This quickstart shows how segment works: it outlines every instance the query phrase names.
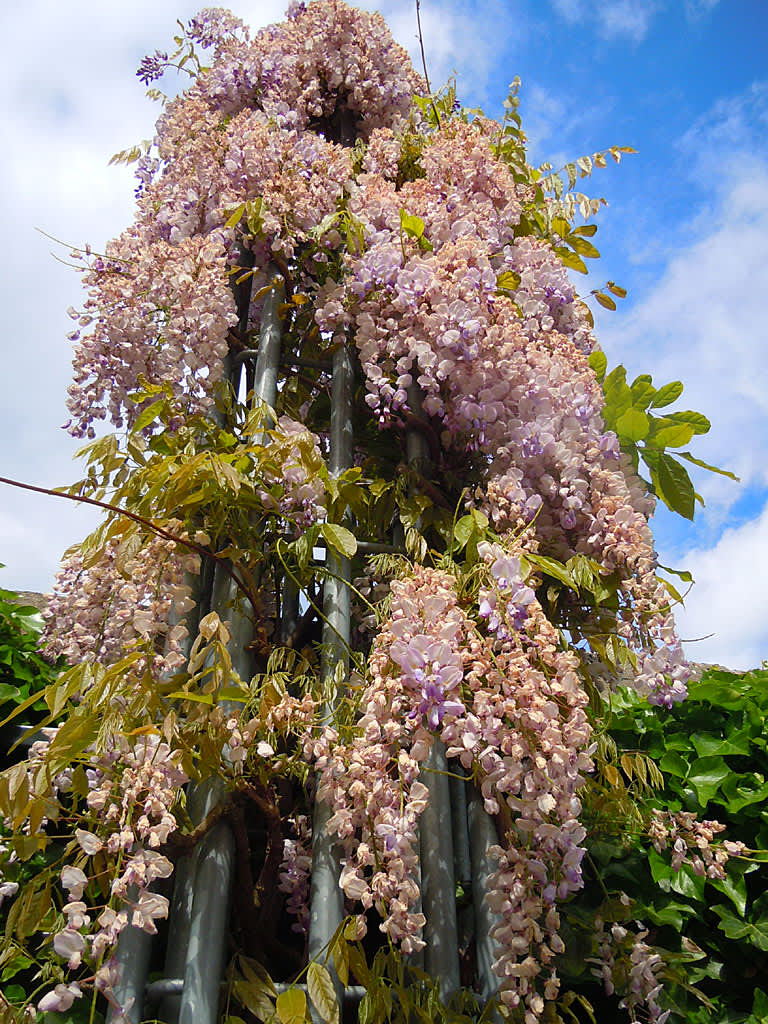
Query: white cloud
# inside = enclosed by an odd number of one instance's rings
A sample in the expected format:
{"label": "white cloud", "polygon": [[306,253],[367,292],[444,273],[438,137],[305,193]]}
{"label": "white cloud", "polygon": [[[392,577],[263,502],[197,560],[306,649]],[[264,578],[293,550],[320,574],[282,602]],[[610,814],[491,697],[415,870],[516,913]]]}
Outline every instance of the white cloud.
{"label": "white cloud", "polygon": [[659,7],[657,0],[644,0],[640,3],[635,0],[551,0],[556,13],[572,24],[585,23],[592,26],[600,36],[606,39],[626,39],[632,42],[639,43],[645,38],[652,20]]}
{"label": "white cloud", "polygon": [[720,103],[687,132],[680,145],[699,184],[709,187],[709,215],[677,230],[685,242],[670,253],[662,276],[641,302],[627,313],[601,319],[601,337],[607,349],[633,372],[653,372],[658,383],[680,378],[687,386],[681,404],[704,412],[713,421],[711,434],[694,444],[703,459],[729,469],[742,477],[742,488],[705,474],[697,479],[710,506],[710,524],[719,522],[747,487],[758,488],[768,485],[768,376],[765,359],[765,299],[768,294],[768,162],[752,155],[752,137],[768,109],[768,88],[762,85],[751,88],[744,96]]}
{"label": "white cloud", "polygon": [[[608,40],[627,40],[634,43],[641,43],[648,34],[653,19],[669,5],[669,0],[602,0],[550,0],[556,13],[571,24],[584,23],[593,27],[599,36]],[[686,17],[692,21],[700,20],[712,11],[720,0],[683,0]]]}
{"label": "white cloud", "polygon": [[[481,3],[469,0],[448,5],[426,0],[421,5],[420,13],[427,68],[432,89],[436,90],[443,86],[452,75],[457,74],[460,94],[464,99],[468,82],[483,102],[487,102],[485,90],[500,53],[511,38],[513,30],[517,37],[525,33],[524,16],[516,10],[513,17],[505,0],[491,0]],[[412,0],[385,0],[381,3],[371,0],[364,0],[361,6],[379,10],[385,18],[395,39],[408,51],[417,70],[423,74],[415,6]]]}
{"label": "white cloud", "polygon": [[718,663],[735,670],[745,670],[757,667],[768,657],[768,602],[766,598],[766,580],[768,576],[768,503],[758,518],[736,529],[726,529],[716,546],[708,550],[693,550],[686,555],[686,566],[692,573],[696,582],[684,606],[675,611],[680,635],[685,641],[707,636],[698,642],[685,644],[688,657],[699,662]]}
{"label": "white cloud", "polygon": [[739,670],[753,667],[768,656],[768,623],[765,581],[768,570],[768,505],[756,509],[748,522],[722,531],[739,498],[741,516],[768,487],[768,377],[766,366],[766,298],[768,294],[768,163],[759,144],[768,120],[768,84],[759,82],[739,96],[721,100],[686,132],[679,145],[692,185],[707,191],[706,215],[676,227],[677,247],[668,241],[667,265],[656,283],[630,312],[600,319],[600,339],[616,361],[623,361],[631,373],[652,372],[657,384],[680,378],[686,387],[680,406],[704,412],[712,420],[712,434],[695,439],[691,446],[701,458],[739,474],[741,486],[706,473],[695,473],[695,481],[707,503],[694,541],[664,541],[665,529],[659,530],[663,563],[689,568],[697,583],[677,617],[683,638],[716,634],[687,648],[694,660],[718,662]]}

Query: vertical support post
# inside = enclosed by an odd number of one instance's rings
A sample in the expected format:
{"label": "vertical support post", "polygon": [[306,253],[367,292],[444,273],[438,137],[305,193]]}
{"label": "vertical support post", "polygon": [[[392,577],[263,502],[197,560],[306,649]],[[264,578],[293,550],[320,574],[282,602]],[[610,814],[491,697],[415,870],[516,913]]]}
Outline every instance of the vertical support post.
{"label": "vertical support post", "polygon": [[[221,982],[226,951],[225,934],[229,914],[231,879],[234,862],[234,838],[228,825],[220,823],[204,839],[197,854],[193,879],[194,893],[185,962],[183,991],[179,1013],[179,1024],[214,1024],[218,1019]],[[212,779],[203,783],[204,795],[202,813],[203,817],[225,797],[225,785],[222,780]]]}
{"label": "vertical support post", "polygon": [[490,933],[499,920],[498,916],[492,912],[486,899],[489,881],[494,869],[487,850],[499,841],[493,821],[485,810],[480,794],[471,786],[468,804],[468,813],[472,875],[472,891],[475,919],[477,971],[480,993],[485,1002],[493,997],[498,990],[499,980],[493,971],[494,953],[494,943]]}
{"label": "vertical support post", "polygon": [[450,796],[445,749],[441,740],[435,739],[424,765],[422,778],[429,791],[429,802],[420,818],[420,835],[422,900],[425,917],[425,964],[427,972],[439,979],[441,997],[445,1000],[460,987],[458,942]]}
{"label": "vertical support post", "polygon": [[[117,1000],[123,1007],[130,1003],[130,1007],[120,1018],[130,1024],[137,1024],[144,1019],[144,1004],[154,936],[130,924],[120,935],[115,953],[115,957],[119,965],[120,975],[115,990]],[[200,617],[200,603],[204,596],[205,584],[201,574],[197,576],[185,574],[185,581],[191,588],[197,605],[183,617],[189,632],[181,645],[185,655],[189,655],[194,633]],[[114,1007],[110,1005],[107,1016],[108,1024],[112,1024],[120,1016]],[[179,887],[178,880],[174,887],[174,897]],[[173,917],[173,903],[169,915]]]}
{"label": "vertical support post", "polygon": [[[231,882],[234,864],[234,841],[230,828],[223,822],[214,828],[180,869],[174,894],[174,916],[169,937],[166,977],[184,977],[180,1003],[168,996],[161,1009],[170,1024],[215,1024],[218,1017],[220,987],[226,950],[226,930],[229,913]],[[254,379],[254,396],[272,407],[276,400],[282,329],[279,306],[284,294],[282,279],[271,264],[267,271],[273,278],[273,288],[266,298],[262,313],[257,364]],[[246,607],[231,578],[216,568],[210,607],[222,616],[226,613],[230,623],[232,667],[245,679],[250,679],[254,668],[248,646],[252,638],[252,608]],[[225,796],[224,784],[219,779],[208,779],[189,793],[190,809],[196,822],[201,821]],[[247,330],[249,290],[238,296],[241,335]]]}
{"label": "vertical support post", "polygon": [[131,1024],[138,1024],[143,1018],[144,999],[152,948],[152,936],[130,924],[120,935],[115,954],[120,967],[120,976],[115,988],[115,996],[122,1007],[131,1004],[125,1014],[119,1015],[114,1007],[110,1006],[106,1020],[111,1024],[119,1017],[121,1021],[127,1021]]}
{"label": "vertical support post", "polygon": [[[308,950],[310,959],[319,958],[344,917],[343,894],[339,885],[340,869],[339,859],[327,830],[331,808],[317,800],[314,807],[310,920]],[[338,702],[334,687],[339,664],[343,667],[343,677],[347,675],[350,634],[350,602],[351,564],[349,559],[338,555],[329,548],[327,558],[328,577],[324,585],[323,613],[324,617],[321,675],[326,692],[324,719],[332,716]],[[352,413],[354,373],[349,350],[342,345],[333,355],[333,372],[329,469],[332,475],[338,475],[351,465],[353,446]],[[341,1006],[341,985],[336,977],[334,981]]]}
{"label": "vertical support post", "polygon": [[[428,806],[421,815],[419,832],[422,905],[426,920],[424,931],[425,941],[424,960],[427,972],[439,978],[441,996],[445,1000],[460,987],[453,842],[450,793],[445,748],[441,740],[435,738],[421,777],[429,792]],[[429,452],[426,440],[420,432],[410,429],[405,436],[408,464],[421,473],[428,467]],[[408,390],[408,401],[414,416],[421,413],[421,392],[413,382]]]}

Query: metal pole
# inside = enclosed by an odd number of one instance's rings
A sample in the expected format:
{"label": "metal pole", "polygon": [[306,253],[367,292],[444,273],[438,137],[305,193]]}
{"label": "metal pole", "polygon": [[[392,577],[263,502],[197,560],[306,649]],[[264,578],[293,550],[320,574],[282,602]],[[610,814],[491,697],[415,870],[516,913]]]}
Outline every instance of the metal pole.
{"label": "metal pole", "polygon": [[478,982],[481,996],[486,1002],[498,992],[499,980],[492,969],[495,958],[494,944],[490,931],[499,921],[499,917],[491,911],[486,898],[489,880],[494,871],[494,866],[488,854],[489,848],[499,842],[493,821],[485,810],[481,796],[474,787],[470,787],[468,813],[472,875],[472,890],[475,918],[476,953]]}
{"label": "metal pole", "polygon": [[[195,851],[178,865],[165,972],[170,985],[164,997],[160,1012],[170,1024],[214,1024],[218,1017],[220,986],[226,950],[225,935],[229,913],[231,882],[234,863],[234,840],[229,826],[220,822]],[[266,273],[273,276],[274,286],[265,299],[262,314],[257,364],[254,379],[254,396],[270,406],[275,405],[282,330],[279,308],[284,293],[282,280],[270,264]],[[254,665],[248,646],[252,638],[252,610],[237,592],[231,578],[218,569],[214,575],[211,607],[223,617],[227,615],[230,625],[232,666],[244,680],[250,680]],[[191,819],[198,824],[226,795],[226,785],[219,779],[207,779],[198,786],[191,787],[188,799]],[[240,334],[244,337],[247,330],[251,278],[237,292]],[[236,392],[242,366],[240,362],[228,359],[226,368]],[[244,263],[249,264],[249,254],[243,254]]]}
{"label": "metal pole", "polygon": [[[310,919],[308,950],[310,960],[320,958],[344,916],[343,894],[339,884],[340,864],[332,837],[328,833],[327,824],[332,812],[326,804],[316,800],[314,809]],[[343,667],[342,676],[347,677],[350,635],[350,602],[351,562],[328,548],[327,563],[329,574],[324,584],[323,612],[324,616],[321,675],[326,692],[323,718],[332,718],[337,702],[337,696],[333,690],[339,664]],[[353,448],[352,414],[354,371],[348,349],[344,345],[334,352],[333,369],[329,471],[337,476],[351,465]],[[333,977],[340,1006],[342,991],[338,977]]]}
{"label": "metal pole", "polygon": [[[427,972],[439,979],[441,997],[445,1000],[460,987],[456,910],[456,893],[451,813],[451,798],[447,775],[447,762],[444,744],[436,737],[423,767],[422,778],[429,792],[429,801],[420,818],[419,841],[421,865],[421,891],[423,911],[426,919],[424,930],[425,943],[424,960]],[[415,429],[406,432],[406,449],[409,466],[422,473],[429,468],[429,449],[425,437]],[[420,389],[413,382],[408,390],[408,401],[414,415],[421,415],[422,403]]]}
{"label": "metal pole", "polygon": [[[144,1004],[154,936],[130,924],[120,935],[115,953],[120,972],[118,981],[115,987],[115,995],[121,1006],[125,1006],[133,999],[131,1006],[120,1018],[132,1024],[136,1024],[144,1019]],[[188,633],[181,643],[182,652],[188,657],[200,615],[200,604],[206,586],[201,575],[185,574],[185,582],[190,586],[196,604],[183,618],[187,626]],[[112,1024],[119,1015],[114,1007],[110,1005],[107,1016],[108,1024]],[[174,887],[174,897],[179,886],[177,881]],[[173,902],[168,915],[173,916]],[[172,617],[170,625],[176,624]]]}

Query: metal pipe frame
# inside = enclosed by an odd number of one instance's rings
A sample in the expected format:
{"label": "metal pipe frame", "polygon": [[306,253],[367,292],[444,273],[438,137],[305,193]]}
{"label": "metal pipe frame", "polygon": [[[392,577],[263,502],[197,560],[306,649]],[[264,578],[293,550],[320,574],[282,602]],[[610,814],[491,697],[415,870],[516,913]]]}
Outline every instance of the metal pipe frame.
{"label": "metal pipe frame", "polygon": [[474,787],[470,787],[468,803],[468,815],[472,877],[472,891],[475,919],[475,930],[477,973],[480,995],[486,1002],[498,993],[499,979],[493,971],[495,956],[494,942],[491,936],[492,928],[500,922],[500,917],[490,910],[486,897],[489,881],[496,868],[488,853],[490,847],[498,843],[495,825],[483,806],[482,797]]}
{"label": "metal pipe frame", "polygon": [[[327,824],[332,812],[329,806],[316,799],[314,809],[310,917],[308,952],[310,960],[322,958],[329,943],[344,917],[344,898],[339,883],[341,867],[333,839],[328,833]],[[350,610],[351,561],[329,549],[327,561],[329,574],[325,581],[323,609],[324,618],[321,675],[326,692],[323,718],[332,719],[339,696],[334,692],[338,666],[342,666],[341,677],[347,678],[351,629]],[[354,372],[349,351],[344,345],[334,352],[333,367],[329,470],[336,477],[352,464],[353,442],[352,415],[354,380]],[[343,996],[341,983],[333,971],[333,978],[340,1007]]]}
{"label": "metal pipe frame", "polygon": [[[149,972],[154,936],[130,924],[120,935],[115,952],[115,957],[119,966],[119,976],[115,989],[115,995],[120,1005],[131,1005],[121,1019],[132,1024],[137,1024],[144,1019],[145,994]],[[205,573],[196,576],[185,574],[185,580],[191,588],[196,605],[183,618],[188,630],[187,635],[181,643],[182,652],[188,657],[201,613],[201,604],[209,599],[208,584],[212,581],[204,579]],[[188,869],[189,857],[185,857],[177,867],[173,893],[182,892],[185,887],[178,882],[180,875]],[[110,1005],[107,1015],[108,1024],[112,1023],[118,1016],[116,1009]],[[168,916],[174,916],[174,904],[172,900]],[[191,897],[191,888],[187,892]]]}
{"label": "metal pipe frame", "polygon": [[[182,859],[177,868],[171,907],[164,985],[155,994],[162,998],[161,1015],[170,1024],[215,1024],[218,1016],[220,984],[224,963],[235,845],[230,828],[223,822],[215,827],[192,854]],[[254,380],[254,397],[273,407],[276,401],[282,330],[279,308],[284,294],[283,281],[271,265],[267,272],[273,276],[273,287],[264,302]],[[211,608],[230,620],[232,666],[243,679],[250,679],[254,668],[248,645],[252,637],[252,611],[235,589],[232,579],[217,567],[212,581]],[[144,942],[140,952],[132,947],[142,940],[130,930],[124,942],[125,992],[136,1000],[128,1018],[134,1024],[142,1019],[150,945]],[[188,807],[192,820],[198,824],[225,797],[226,787],[221,779],[208,779],[188,790]],[[247,329],[251,279],[235,288],[240,331],[243,336]],[[242,369],[242,361],[227,359],[225,371],[236,391]],[[240,253],[246,265],[253,264],[252,254]]]}
{"label": "metal pipe frame", "polygon": [[[436,737],[424,765],[421,777],[429,792],[429,802],[421,816],[419,834],[422,906],[426,921],[424,929],[425,946],[424,959],[426,970],[439,979],[440,995],[445,1002],[460,986],[456,908],[456,889],[450,792],[445,748],[441,740]],[[429,449],[427,441],[419,431],[409,429],[406,433],[406,448],[408,464],[420,473],[429,467]],[[421,392],[413,382],[408,390],[408,401],[413,415],[420,416],[422,411]]]}

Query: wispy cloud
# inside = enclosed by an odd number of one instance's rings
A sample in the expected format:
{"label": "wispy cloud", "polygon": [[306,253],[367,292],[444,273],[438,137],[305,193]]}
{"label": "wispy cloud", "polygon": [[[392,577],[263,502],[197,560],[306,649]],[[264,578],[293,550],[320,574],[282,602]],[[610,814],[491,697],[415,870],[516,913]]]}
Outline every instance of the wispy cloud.
{"label": "wispy cloud", "polygon": [[765,581],[768,576],[768,503],[758,517],[736,529],[727,529],[716,545],[708,550],[692,550],[686,554],[686,566],[693,574],[696,584],[684,607],[675,611],[680,634],[685,640],[696,641],[686,644],[687,655],[693,660],[701,662],[717,662],[737,671],[756,667],[768,657],[768,620],[766,616]]}
{"label": "wispy cloud", "polygon": [[572,24],[585,23],[593,27],[599,35],[606,39],[626,39],[632,42],[639,43],[645,38],[652,20],[660,6],[658,0],[644,0],[640,3],[635,0],[551,0],[555,12]]}
{"label": "wispy cloud", "polygon": [[[698,529],[686,543],[660,537],[668,563],[689,567],[697,581],[681,615],[681,632],[690,638],[715,631],[717,636],[691,649],[692,658],[718,661],[743,669],[768,656],[768,628],[765,621],[764,581],[768,572],[768,506],[763,507],[768,480],[768,383],[765,302],[768,291],[768,160],[761,144],[768,119],[768,83],[757,83],[740,95],[719,101],[687,131],[678,144],[692,188],[707,190],[707,214],[677,228],[678,247],[669,252],[665,269],[656,283],[630,312],[601,320],[601,339],[609,352],[635,373],[651,370],[659,383],[679,378],[686,384],[683,405],[704,412],[713,421],[711,434],[695,440],[694,453],[741,476],[741,485],[705,473],[697,474],[696,483],[708,506],[697,514]],[[737,528],[721,530],[738,502],[740,518],[750,517]]]}
{"label": "wispy cloud", "polygon": [[[669,0],[596,0],[550,0],[555,12],[571,24],[583,23],[594,28],[598,35],[607,40],[627,40],[637,44],[644,40],[656,15],[670,6]],[[683,0],[686,17],[692,21],[701,20],[714,9],[719,0]]]}
{"label": "wispy cloud", "polygon": [[[466,99],[465,91],[470,82],[477,102],[488,103],[486,87],[501,54],[515,34],[524,34],[524,15],[516,10],[513,18],[509,4],[501,0],[480,3],[472,0],[447,5],[430,0],[421,3],[421,20],[425,53],[432,89],[440,88],[455,73],[458,77],[462,101]],[[364,0],[362,6],[379,10],[384,16],[396,40],[407,49],[417,70],[422,70],[415,5],[411,0]],[[504,97],[489,97],[497,102]]]}

